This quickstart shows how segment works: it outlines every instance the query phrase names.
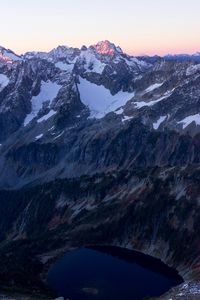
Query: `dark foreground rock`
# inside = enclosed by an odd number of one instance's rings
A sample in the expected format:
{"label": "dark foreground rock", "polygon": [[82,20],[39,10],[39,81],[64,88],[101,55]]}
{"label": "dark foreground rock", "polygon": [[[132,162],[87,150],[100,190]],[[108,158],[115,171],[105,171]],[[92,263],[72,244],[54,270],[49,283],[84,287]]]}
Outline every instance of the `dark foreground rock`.
{"label": "dark foreground rock", "polygon": [[[81,177],[77,179],[65,179],[30,188],[13,191],[1,191],[1,200],[2,204],[0,224],[2,232],[7,232],[7,236],[2,236],[2,242],[0,250],[0,258],[2,265],[0,272],[0,280],[7,288],[26,288],[37,291],[45,290],[46,286],[45,281],[49,267],[64,253],[74,247],[80,247],[90,245],[114,245],[138,250],[158,258],[177,270],[185,280],[196,280],[200,278],[199,259],[199,221],[200,217],[199,198],[199,185],[200,173],[199,168],[189,166],[185,168],[154,168],[116,172]],[[6,214],[10,221],[2,217]]]}

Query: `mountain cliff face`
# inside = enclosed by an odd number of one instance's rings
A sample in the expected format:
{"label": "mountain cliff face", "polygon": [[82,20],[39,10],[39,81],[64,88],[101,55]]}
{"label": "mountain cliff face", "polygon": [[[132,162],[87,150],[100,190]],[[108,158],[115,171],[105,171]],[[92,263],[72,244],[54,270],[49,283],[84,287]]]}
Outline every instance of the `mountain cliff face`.
{"label": "mountain cliff face", "polygon": [[[43,181],[50,180],[60,177],[70,177],[118,168],[126,166],[150,166],[170,164],[199,163],[198,144],[198,137],[200,125],[199,102],[199,94],[200,68],[197,62],[160,59],[154,63],[148,63],[143,60],[124,54],[120,48],[106,41],[88,48],[84,47],[80,50],[61,46],[47,53],[27,53],[23,57],[19,57],[7,50],[2,51],[0,70],[0,122],[1,130],[0,135],[1,149],[0,167],[1,173],[1,187],[12,187],[22,186],[36,180]],[[116,142],[119,147],[113,147]]]}
{"label": "mountain cliff face", "polygon": [[[0,280],[9,286],[18,285],[39,288],[42,284],[39,279],[48,266],[50,260],[58,256],[64,249],[90,244],[111,244],[137,249],[157,257],[180,271],[184,279],[199,279],[199,225],[200,213],[199,209],[200,117],[200,67],[197,55],[184,57],[133,57],[126,54],[118,47],[107,41],[88,47],[84,46],[80,49],[61,46],[49,52],[29,52],[20,57],[10,50],[0,47],[0,186],[1,216],[0,220],[1,244],[0,256],[5,265],[0,272]],[[20,259],[15,261],[16,252]]]}

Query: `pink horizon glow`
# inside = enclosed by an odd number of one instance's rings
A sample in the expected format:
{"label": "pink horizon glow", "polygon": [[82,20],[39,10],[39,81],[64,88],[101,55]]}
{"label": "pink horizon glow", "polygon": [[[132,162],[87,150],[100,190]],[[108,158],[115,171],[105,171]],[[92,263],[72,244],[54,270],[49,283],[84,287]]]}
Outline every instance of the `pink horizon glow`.
{"label": "pink horizon glow", "polygon": [[155,49],[149,49],[145,51],[139,50],[137,51],[129,49],[128,47],[126,51],[124,51],[124,52],[130,55],[134,55],[138,56],[147,55],[152,56],[157,55],[164,56],[169,54],[173,55],[180,54],[194,54],[198,52],[200,52],[200,46],[198,47],[190,48],[184,47],[186,48],[181,48],[181,47],[176,49],[170,48],[157,50]]}
{"label": "pink horizon glow", "polygon": [[120,1],[112,0],[103,0],[99,1],[91,0],[29,0],[6,0],[1,3],[0,17],[1,21],[0,32],[0,45],[4,47],[12,50],[19,54],[29,51],[49,51],[59,45],[63,45],[67,44],[72,47],[80,47],[85,44],[87,46],[106,39],[120,46],[125,53],[136,55],[158,55],[188,53],[188,54],[195,53],[200,51],[200,20],[199,16],[200,6],[200,0],[194,0],[127,0]]}

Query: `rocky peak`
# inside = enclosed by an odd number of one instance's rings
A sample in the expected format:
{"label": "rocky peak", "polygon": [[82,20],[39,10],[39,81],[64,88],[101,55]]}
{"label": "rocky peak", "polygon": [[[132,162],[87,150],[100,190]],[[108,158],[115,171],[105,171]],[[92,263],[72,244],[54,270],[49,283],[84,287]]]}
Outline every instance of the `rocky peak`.
{"label": "rocky peak", "polygon": [[70,47],[62,45],[59,46],[53,49],[49,52],[29,52],[25,53],[24,58],[26,59],[30,59],[35,58],[35,59],[39,58],[40,59],[44,59],[48,61],[55,62],[59,61],[60,60],[66,60],[66,59],[70,61],[80,54],[80,50],[77,48]]}
{"label": "rocky peak", "polygon": [[52,50],[48,53],[48,56],[54,61],[63,60],[73,61],[76,57],[80,55],[80,49],[66,46],[58,46],[58,47]]}
{"label": "rocky peak", "polygon": [[118,47],[113,43],[112,43],[107,40],[103,41],[101,41],[96,44],[97,45],[92,45],[91,48],[95,49],[96,52],[101,55],[113,56],[119,54],[123,53],[122,52],[122,50],[118,45]]}
{"label": "rocky peak", "polygon": [[12,51],[1,46],[0,47],[0,61],[3,62],[8,63],[12,63],[13,61],[17,61],[21,60],[21,57],[16,54]]}
{"label": "rocky peak", "polygon": [[81,48],[81,51],[86,51],[87,49],[87,48],[84,44]]}
{"label": "rocky peak", "polygon": [[60,45],[59,46],[53,49],[49,52],[49,55],[57,57],[61,58],[59,57],[66,57],[70,48],[68,46]]}

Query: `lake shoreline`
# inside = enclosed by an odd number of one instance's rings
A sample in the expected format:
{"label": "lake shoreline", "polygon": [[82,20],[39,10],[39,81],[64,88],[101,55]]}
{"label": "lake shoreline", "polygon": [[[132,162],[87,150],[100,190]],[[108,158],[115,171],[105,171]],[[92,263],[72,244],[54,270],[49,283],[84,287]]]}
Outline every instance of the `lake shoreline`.
{"label": "lake shoreline", "polygon": [[[42,272],[40,274],[40,279],[46,288],[44,289],[40,289],[37,295],[32,294],[32,291],[27,288],[26,290],[21,286],[15,287],[17,288],[10,287],[7,289],[0,292],[0,297],[7,296],[8,300],[12,299],[13,300],[53,300],[57,298],[55,294],[49,287],[47,292],[47,288],[46,281],[47,275],[50,269],[65,253],[70,252],[74,250],[79,248],[79,245],[72,243],[67,243],[64,247],[48,252],[46,252],[36,257],[40,260],[44,260]],[[173,291],[169,290],[167,295],[172,295],[179,294],[179,285],[178,287],[173,288]],[[198,282],[198,276],[188,279],[184,281],[193,283]],[[86,244],[85,247],[104,246],[104,244]],[[165,294],[159,297],[153,298],[155,300],[163,300],[167,299]],[[141,251],[133,249],[135,252],[142,253],[146,255],[146,251]],[[117,245],[113,245],[111,244],[107,246],[119,246]],[[183,275],[187,274],[185,271]],[[191,299],[190,297],[184,299]],[[151,256],[157,259],[155,256]],[[179,299],[177,298],[171,298],[174,299]],[[180,288],[181,289],[182,284]],[[131,248],[126,248],[129,249]],[[183,278],[184,280],[184,275]]]}
{"label": "lake shoreline", "polygon": [[95,299],[114,299],[118,300],[125,299],[138,299],[142,300],[145,297],[158,296],[166,292],[171,288],[183,282],[183,280],[176,271],[165,265],[159,260],[132,250],[109,246],[81,248],[68,252],[58,261],[51,268],[48,274],[48,285],[59,294],[70,299],[82,300],[86,300],[95,295]]}

